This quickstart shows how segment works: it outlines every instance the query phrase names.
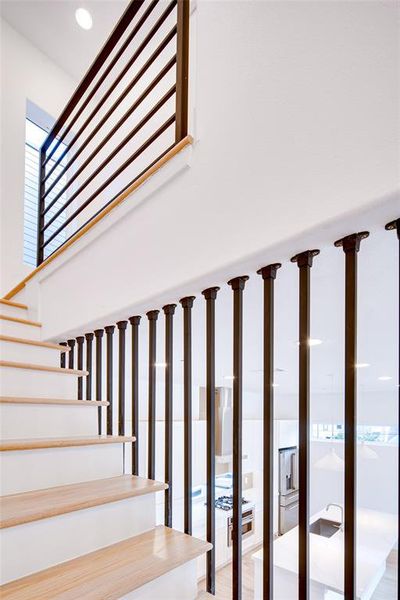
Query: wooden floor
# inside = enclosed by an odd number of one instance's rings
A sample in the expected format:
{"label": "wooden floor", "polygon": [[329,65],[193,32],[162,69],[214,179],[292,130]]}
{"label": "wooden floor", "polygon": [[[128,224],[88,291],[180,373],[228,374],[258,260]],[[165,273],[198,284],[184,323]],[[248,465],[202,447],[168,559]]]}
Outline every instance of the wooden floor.
{"label": "wooden floor", "polygon": [[[393,550],[388,558],[386,571],[374,593],[371,600],[396,600],[397,558],[397,551]],[[242,600],[254,600],[253,562],[251,557],[257,550],[257,548],[243,556],[243,591]],[[231,563],[217,572],[216,581],[216,600],[231,600],[232,596],[231,588],[232,574]],[[205,581],[199,583],[199,590],[204,590]]]}

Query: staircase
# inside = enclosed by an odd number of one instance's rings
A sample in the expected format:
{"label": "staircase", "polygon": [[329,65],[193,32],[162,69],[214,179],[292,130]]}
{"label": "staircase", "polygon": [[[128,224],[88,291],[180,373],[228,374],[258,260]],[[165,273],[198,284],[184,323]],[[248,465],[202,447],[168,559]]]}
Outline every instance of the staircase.
{"label": "staircase", "polygon": [[[136,476],[124,474],[124,444],[136,442],[132,436],[97,436],[97,414],[99,406],[107,406],[107,402],[76,400],[77,378],[87,376],[87,371],[59,368],[60,352],[67,351],[64,346],[41,341],[41,324],[30,318],[28,306],[15,302],[0,299],[0,395],[1,437],[0,446],[1,468],[0,526],[2,563],[0,597],[5,600],[84,600],[126,599],[149,600],[194,600],[197,596],[196,559],[210,549],[210,544],[164,526],[156,526],[155,511],[155,494],[166,489],[166,484]],[[198,598],[209,597],[203,593]]]}

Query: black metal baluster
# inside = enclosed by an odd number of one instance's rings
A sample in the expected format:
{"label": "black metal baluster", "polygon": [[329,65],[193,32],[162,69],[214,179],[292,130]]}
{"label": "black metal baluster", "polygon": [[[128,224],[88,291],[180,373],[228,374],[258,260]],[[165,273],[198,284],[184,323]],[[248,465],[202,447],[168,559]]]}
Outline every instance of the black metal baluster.
{"label": "black metal baluster", "polygon": [[105,326],[106,338],[106,399],[108,403],[106,415],[106,419],[107,435],[113,435],[113,334],[115,329],[115,325]]}
{"label": "black metal baluster", "polygon": [[243,292],[248,276],[241,276],[233,279],[228,282],[233,291],[233,408],[233,537],[232,560],[232,600],[241,600],[242,596],[242,364],[243,342]]}
{"label": "black metal baluster", "polygon": [[184,363],[183,367],[184,371],[183,375],[184,381],[184,532],[192,536],[192,321],[191,312],[195,298],[194,296],[181,298],[180,302],[183,308],[183,341]]}
{"label": "black metal baluster", "polygon": [[152,310],[147,313],[149,324],[149,354],[148,375],[149,379],[148,386],[148,463],[148,479],[155,479],[155,444],[156,422],[156,324],[159,312],[158,310]]}
{"label": "black metal baluster", "polygon": [[141,318],[140,316],[134,316],[129,319],[132,326],[132,336],[131,365],[132,371],[131,375],[132,379],[132,434],[136,439],[132,444],[132,475],[139,475],[139,388],[138,384],[139,378],[139,326]]}
{"label": "black metal baluster", "polygon": [[190,4],[189,0],[178,0],[177,7],[177,54],[176,77],[176,130],[175,141],[179,142],[188,134],[188,92],[189,88],[188,84],[189,68],[189,33],[190,11]]}
{"label": "black metal baluster", "polygon": [[73,369],[74,367],[74,355],[75,339],[71,339],[67,342],[70,349],[68,355],[68,368]]}
{"label": "black metal baluster", "polygon": [[86,343],[86,369],[89,373],[86,379],[86,400],[88,401],[92,400],[92,345],[94,334],[92,333],[85,333]]}
{"label": "black metal baluster", "polygon": [[[96,400],[101,402],[102,398],[102,338],[104,333],[103,329],[98,329],[93,332],[96,340]],[[98,411],[98,434],[101,435],[102,433],[102,417],[101,406],[99,406]]]}
{"label": "black metal baluster", "polygon": [[[400,218],[388,223],[385,227],[386,230],[391,231],[396,230],[399,244],[398,247],[398,283],[399,301],[400,299]],[[398,415],[400,415],[400,310],[398,310],[398,379],[397,383],[398,387]],[[400,562],[398,557],[397,564],[397,598],[400,599]],[[398,491],[398,535],[397,539],[400,540],[400,494]],[[400,450],[399,435],[398,438],[398,480],[400,483]]]}
{"label": "black metal baluster", "polygon": [[128,321],[118,321],[117,325],[119,332],[119,368],[118,391],[119,389],[118,398],[119,407],[118,416],[118,434],[122,436],[125,435],[125,363],[126,349],[125,334]]}
{"label": "black metal baluster", "polygon": [[[61,352],[60,357],[60,366],[61,368],[65,368],[66,366],[66,352]],[[68,346],[67,342],[60,342],[60,344],[59,345],[67,347]]]}
{"label": "black metal baluster", "polygon": [[44,231],[45,219],[44,215],[45,205],[45,177],[46,171],[45,167],[46,155],[46,149],[44,145],[40,148],[39,155],[39,181],[38,200],[37,239],[37,243],[36,266],[38,266],[44,261]]}
{"label": "black metal baluster", "polygon": [[173,503],[172,505],[173,493],[172,487],[173,483],[173,316],[175,312],[176,304],[170,304],[163,307],[165,318],[165,360],[166,364],[165,373],[165,481],[169,487],[165,490],[164,515],[164,522],[166,527],[172,527]]}
{"label": "black metal baluster", "polygon": [[310,443],[309,439],[310,419],[310,394],[309,390],[310,370],[310,353],[309,349],[310,329],[310,272],[313,262],[313,258],[319,254],[319,250],[309,250],[295,256],[290,260],[298,265],[299,271],[299,541],[298,554],[299,558],[298,569],[298,600],[308,600],[310,595],[309,582],[309,528],[310,506]]}
{"label": "black metal baluster", "polygon": [[204,290],[202,293],[206,301],[206,405],[207,421],[206,425],[207,435],[207,540],[213,545],[212,549],[207,552],[206,563],[206,588],[208,593],[215,595],[215,569],[216,565],[215,560],[215,301],[220,287],[214,287]]}
{"label": "black metal baluster", "polygon": [[344,552],[344,594],[345,600],[356,600],[356,534],[357,524],[356,520],[357,500],[357,382],[356,374],[357,352],[357,254],[359,250],[361,240],[369,236],[369,232],[361,232],[347,236],[335,242],[335,247],[342,247],[345,254],[345,434],[344,453],[345,457],[344,508],[345,521],[344,526],[345,547]]}
{"label": "black metal baluster", "polygon": [[264,315],[263,322],[264,326],[263,341],[264,356],[263,361],[264,370],[263,381],[263,508],[263,600],[273,600],[273,515],[274,495],[273,482],[274,422],[274,390],[273,386],[274,380],[274,282],[278,270],[281,266],[280,262],[267,266],[257,271],[264,279]]}
{"label": "black metal baluster", "polygon": [[[84,340],[85,340],[84,336],[80,336],[76,338],[77,346],[77,369],[79,370],[83,370],[83,350]],[[83,399],[83,377],[78,377],[78,399],[81,400]]]}

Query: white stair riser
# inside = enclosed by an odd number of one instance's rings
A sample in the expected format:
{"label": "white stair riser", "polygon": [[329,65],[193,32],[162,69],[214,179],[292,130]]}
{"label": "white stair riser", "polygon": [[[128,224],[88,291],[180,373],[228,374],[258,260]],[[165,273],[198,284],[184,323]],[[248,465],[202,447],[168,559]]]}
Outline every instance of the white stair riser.
{"label": "white stair riser", "polygon": [[150,494],[107,504],[1,530],[0,534],[2,562],[1,584],[77,557],[150,530],[155,526],[155,511],[154,494]]}
{"label": "white stair riser", "polygon": [[57,350],[49,348],[27,344],[10,342],[2,340],[0,340],[0,359],[17,362],[22,362],[38,364],[49,366],[59,367],[61,353]]}
{"label": "white stair riser", "polygon": [[157,578],[136,590],[122,597],[121,600],[193,600],[197,597],[197,583],[196,560],[192,560],[168,572],[162,576]]}
{"label": "white stair riser", "polygon": [[9,316],[25,319],[29,319],[31,318],[28,310],[0,303],[0,313],[4,315]]}
{"label": "white stair riser", "polygon": [[[18,322],[0,319],[0,334],[16,337],[35,340],[36,341],[41,339],[41,327],[23,324]],[[2,312],[0,309],[0,313],[3,314]]]}
{"label": "white stair riser", "polygon": [[97,415],[98,409],[94,407],[72,405],[72,406],[61,405],[15,404],[1,403],[0,409],[1,439],[39,438],[81,436],[90,436],[98,434]]}
{"label": "white stair riser", "polygon": [[122,444],[108,444],[104,445],[98,445],[62,448],[54,448],[35,450],[0,452],[0,494],[4,495],[94,480],[121,475],[123,471],[123,454],[124,450]]}
{"label": "white stair riser", "polygon": [[0,395],[7,396],[49,398],[72,399],[77,399],[77,393],[78,377],[72,374],[57,372],[53,372],[6,367],[0,367]]}

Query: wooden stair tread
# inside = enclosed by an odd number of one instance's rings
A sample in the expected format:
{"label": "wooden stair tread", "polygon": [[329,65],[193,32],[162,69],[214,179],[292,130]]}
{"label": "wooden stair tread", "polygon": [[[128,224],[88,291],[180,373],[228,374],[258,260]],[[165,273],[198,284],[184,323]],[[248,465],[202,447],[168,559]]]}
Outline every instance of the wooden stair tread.
{"label": "wooden stair tread", "polygon": [[164,483],[131,475],[124,475],[115,477],[27,492],[0,497],[0,529],[14,526],[108,503],[165,490],[168,486]]}
{"label": "wooden stair tread", "polygon": [[122,541],[91,553],[1,586],[0,593],[2,600],[37,600],[41,599],[74,600],[116,600],[174,569],[203,554],[211,548],[211,544],[164,526],[159,526],[150,531]]}
{"label": "wooden stair tread", "polygon": [[133,442],[137,439],[133,436],[110,436],[102,435],[100,436],[78,436],[58,438],[17,439],[5,440],[0,441],[0,451],[11,451],[28,450],[52,448],[57,448],[83,446],[122,443]]}
{"label": "wooden stair tread", "polygon": [[90,407],[108,406],[109,402],[105,401],[68,399],[45,398],[25,397],[18,397],[0,396],[0,404],[34,404],[57,405],[77,406]]}
{"label": "wooden stair tread", "polygon": [[42,324],[38,322],[27,319],[0,314],[0,320],[5,320],[23,324],[38,327],[42,327]]}
{"label": "wooden stair tread", "polygon": [[28,310],[28,306],[24,304],[12,301],[4,298],[0,298],[0,304],[5,304],[3,305],[10,306],[16,308],[25,309],[23,310]]}
{"label": "wooden stair tread", "polygon": [[35,370],[47,372],[51,372],[65,374],[81,376],[86,376],[90,373],[85,370],[81,370],[59,367],[50,366],[37,364],[14,362],[16,361],[8,361],[0,360],[0,367],[16,368],[21,369]]}
{"label": "wooden stair tread", "polygon": [[24,338],[20,338],[12,336],[4,335],[0,335],[0,341],[10,342],[23,344],[30,345],[52,349],[57,350],[63,352],[69,352],[70,348],[69,346],[63,346],[58,344],[50,343],[52,342],[47,342],[32,340]]}

